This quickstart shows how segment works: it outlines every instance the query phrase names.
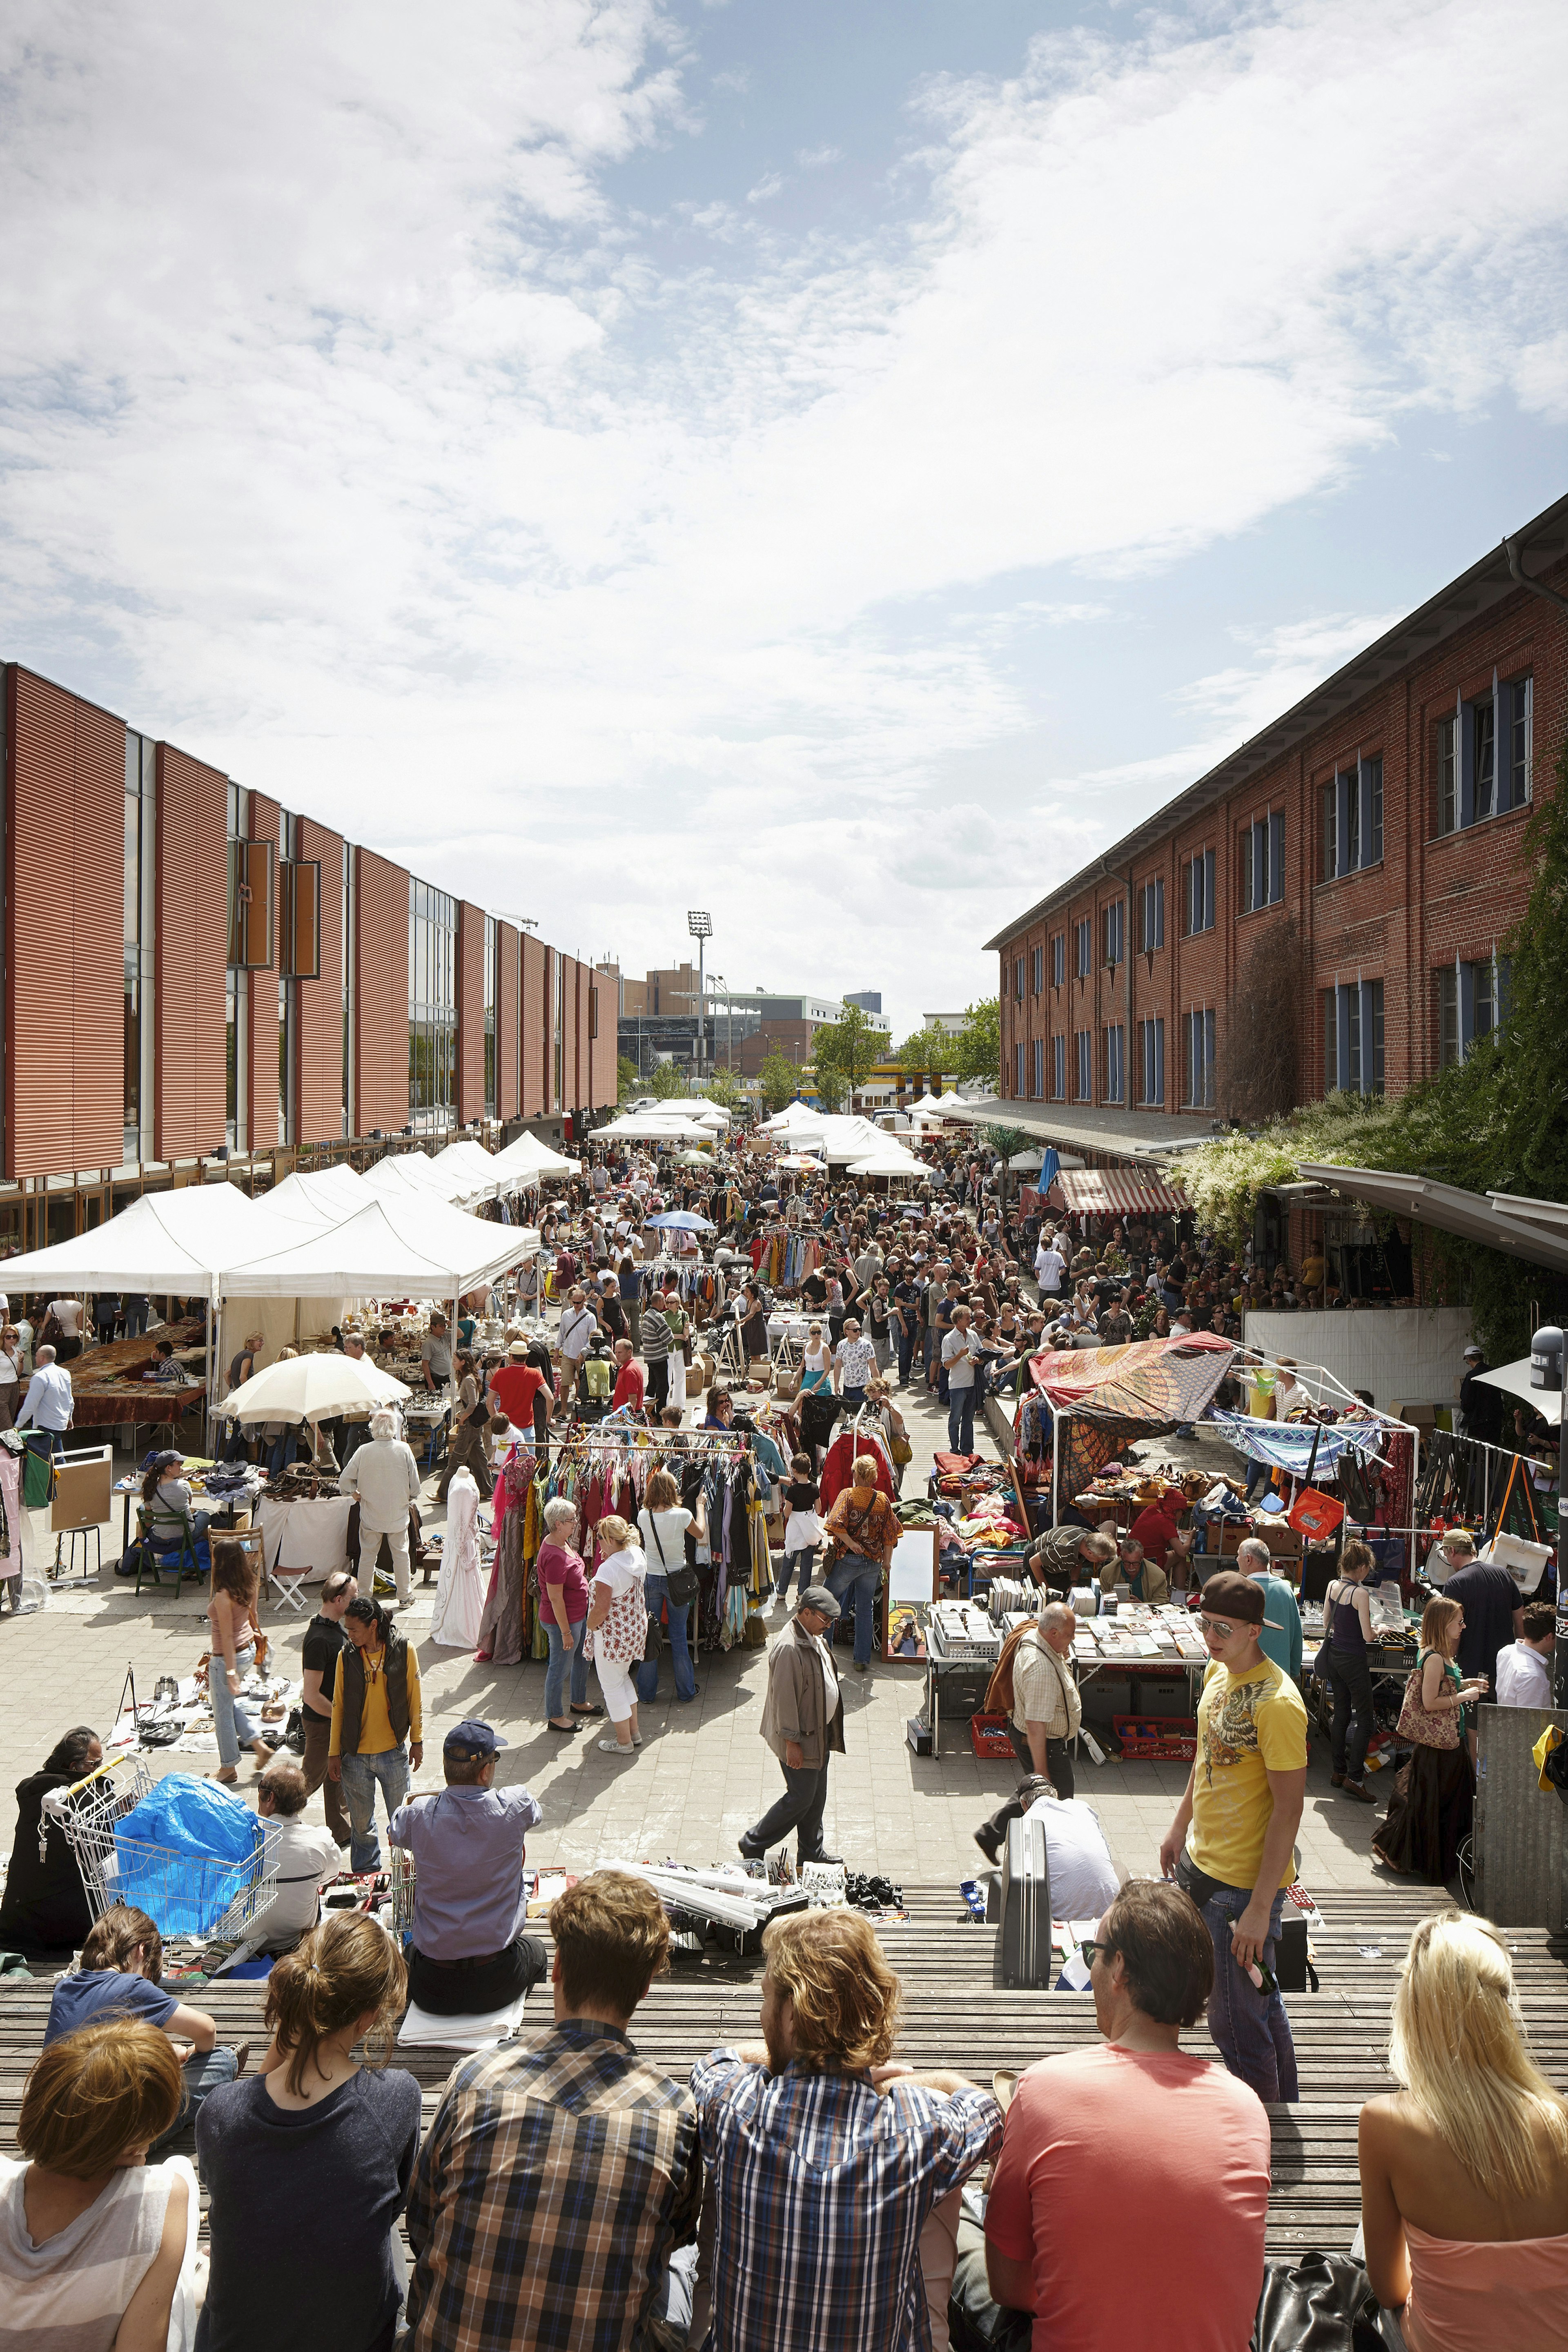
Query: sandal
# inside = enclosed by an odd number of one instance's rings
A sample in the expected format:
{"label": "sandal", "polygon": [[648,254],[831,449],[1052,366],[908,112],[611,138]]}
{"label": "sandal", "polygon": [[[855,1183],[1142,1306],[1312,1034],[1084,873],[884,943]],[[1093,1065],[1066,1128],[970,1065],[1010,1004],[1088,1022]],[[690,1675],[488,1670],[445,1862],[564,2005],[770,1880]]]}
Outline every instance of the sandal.
{"label": "sandal", "polygon": [[216,1782],[226,1786],[238,1784],[238,1774],[236,1767],[224,1767],[207,1776],[211,1778]]}

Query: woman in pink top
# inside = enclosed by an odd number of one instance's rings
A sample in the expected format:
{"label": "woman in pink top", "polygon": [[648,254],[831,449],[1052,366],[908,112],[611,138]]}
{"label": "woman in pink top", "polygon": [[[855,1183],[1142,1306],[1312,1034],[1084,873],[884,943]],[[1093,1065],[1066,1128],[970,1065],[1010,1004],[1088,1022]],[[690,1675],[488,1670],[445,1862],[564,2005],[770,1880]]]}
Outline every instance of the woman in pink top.
{"label": "woman in pink top", "polygon": [[1366,2264],[1381,2305],[1399,2310],[1408,2352],[1492,2352],[1504,2344],[1538,2352],[1568,2346],[1568,2107],[1537,2067],[1526,2041],[1503,1937],[1490,1923],[1453,1911],[1423,1921],[1414,1933],[1394,2005],[1389,2063],[1405,2088],[1364,2105],[1360,2118],[1360,2169]]}
{"label": "woman in pink top", "polygon": [[[536,1559],[542,1618],[548,1646],[545,1696],[548,1728],[561,1734],[575,1733],[581,1727],[580,1719],[600,1716],[603,1709],[587,1700],[587,1662],[584,1645],[590,1599],[583,1559],[572,1546],[578,1530],[578,1514],[574,1503],[558,1496],[546,1502],[543,1512],[544,1537]],[[572,1697],[570,1715],[563,1707],[569,1668]]]}

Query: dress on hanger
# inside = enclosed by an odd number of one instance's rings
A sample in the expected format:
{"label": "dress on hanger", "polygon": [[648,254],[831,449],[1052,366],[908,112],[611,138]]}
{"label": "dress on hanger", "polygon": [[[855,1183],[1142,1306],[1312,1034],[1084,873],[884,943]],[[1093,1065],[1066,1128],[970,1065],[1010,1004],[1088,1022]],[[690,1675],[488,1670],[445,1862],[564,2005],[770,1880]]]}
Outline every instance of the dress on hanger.
{"label": "dress on hanger", "polygon": [[430,1639],[439,1645],[472,1651],[478,1643],[486,1595],[479,1542],[479,1492],[470,1471],[464,1467],[455,1473],[449,1488],[442,1566],[436,1593]]}

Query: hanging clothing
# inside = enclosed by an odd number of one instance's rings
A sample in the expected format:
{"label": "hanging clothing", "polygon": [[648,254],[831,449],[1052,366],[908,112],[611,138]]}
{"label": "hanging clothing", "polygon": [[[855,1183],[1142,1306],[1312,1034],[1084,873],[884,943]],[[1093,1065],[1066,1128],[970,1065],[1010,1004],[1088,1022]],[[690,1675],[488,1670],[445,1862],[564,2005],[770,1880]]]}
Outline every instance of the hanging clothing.
{"label": "hanging clothing", "polygon": [[487,1594],[479,1543],[479,1494],[472,1474],[464,1468],[455,1475],[449,1488],[442,1563],[434,1606],[430,1639],[438,1645],[473,1651],[478,1644]]}

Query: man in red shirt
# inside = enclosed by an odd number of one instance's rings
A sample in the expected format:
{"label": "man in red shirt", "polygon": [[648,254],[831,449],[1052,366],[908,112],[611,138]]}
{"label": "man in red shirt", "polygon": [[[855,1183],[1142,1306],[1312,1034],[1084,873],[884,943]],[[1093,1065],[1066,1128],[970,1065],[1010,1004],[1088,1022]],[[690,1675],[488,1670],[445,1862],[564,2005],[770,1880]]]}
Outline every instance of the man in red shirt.
{"label": "man in red shirt", "polygon": [[498,1410],[518,1429],[526,1432],[533,1425],[535,1399],[545,1387],[543,1373],[527,1362],[527,1342],[518,1339],[510,1344],[507,1363],[492,1374],[488,1387]]}
{"label": "man in red shirt", "polygon": [[1166,1554],[1172,1543],[1181,1537],[1175,1514],[1182,1505],[1177,1495],[1164,1494],[1158,1502],[1150,1505],[1133,1519],[1130,1531],[1131,1537],[1142,1545],[1145,1555],[1163,1570],[1166,1568]]}
{"label": "man in red shirt", "polygon": [[[1102,2044],[1039,2062],[1020,2076],[986,2205],[983,2257],[973,2224],[961,2225],[954,2292],[968,2313],[976,2315],[982,2259],[992,2299],[1005,2309],[1032,2313],[1034,2352],[1100,2352],[1104,2346],[1158,2344],[1162,2352],[1211,2352],[1248,2342],[1262,2282],[1271,2152],[1268,2116],[1253,2091],[1224,2068],[1180,2051],[1180,2032],[1203,2016],[1213,1982],[1214,1945],[1195,1905],[1170,1882],[1131,1879],[1099,1922],[1089,1951],[1089,1984]],[[1138,2150],[1140,2230],[1121,2235],[1108,2260],[1102,2215],[1124,2193],[1129,2149]]]}
{"label": "man in red shirt", "polygon": [[630,1339],[616,1340],[614,1350],[618,1369],[612,1402],[612,1411],[617,1411],[625,1405],[640,1412],[644,1404],[645,1382],[643,1371],[636,1360]]}

